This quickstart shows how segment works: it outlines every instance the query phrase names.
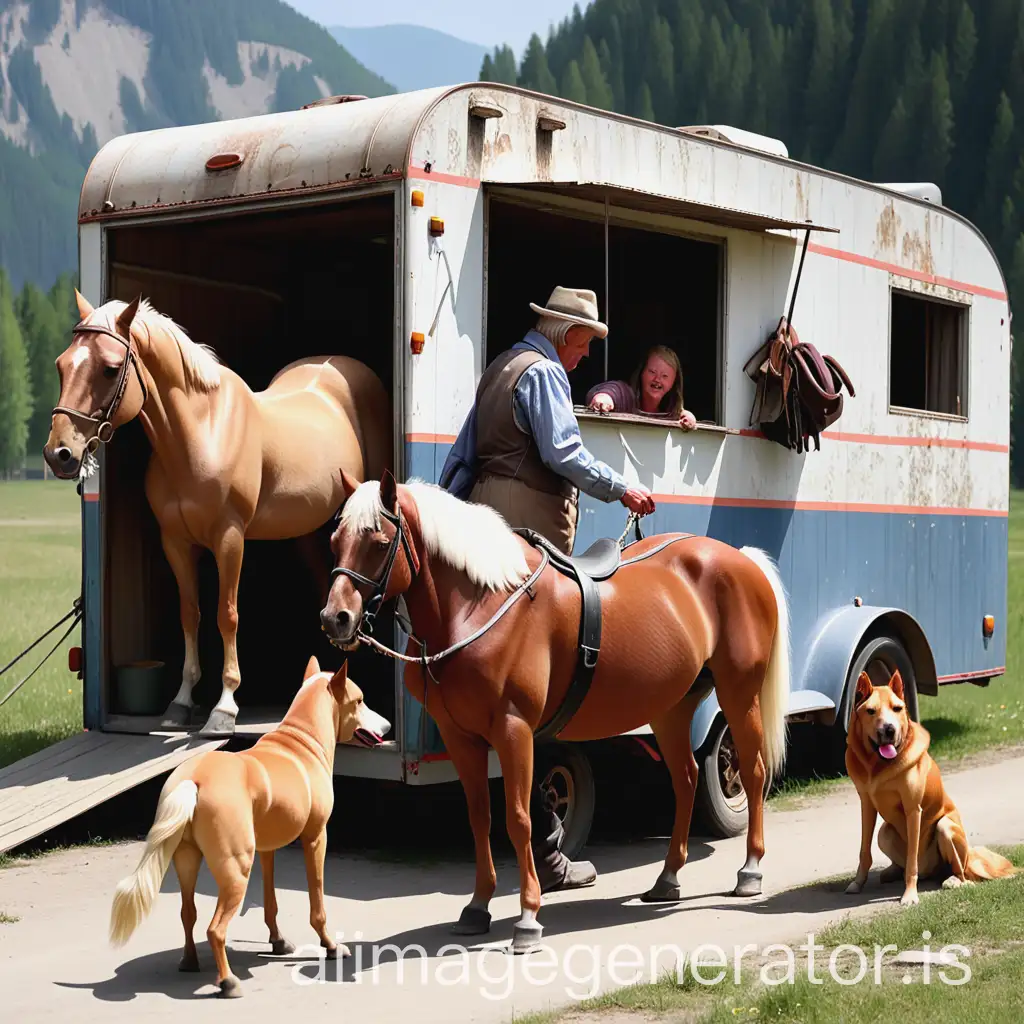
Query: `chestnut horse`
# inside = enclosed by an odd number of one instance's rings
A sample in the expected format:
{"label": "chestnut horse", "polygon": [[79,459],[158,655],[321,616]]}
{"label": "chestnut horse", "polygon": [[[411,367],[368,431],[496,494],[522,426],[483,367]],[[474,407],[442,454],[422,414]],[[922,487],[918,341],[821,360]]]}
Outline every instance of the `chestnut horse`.
{"label": "chestnut horse", "polygon": [[[540,889],[531,850],[529,805],[533,774],[534,733],[558,712],[576,670],[582,595],[576,581],[553,567],[545,553],[514,530],[490,507],[463,502],[431,484],[416,482],[399,486],[388,472],[379,483],[344,479],[349,493],[331,541],[336,576],[321,616],[323,629],[336,646],[350,648],[366,641],[385,651],[362,627],[381,602],[404,594],[413,635],[403,682],[434,719],[465,790],[477,857],[474,894],[455,929],[463,935],[490,930],[489,902],[497,885],[489,841],[488,747],[498,752],[504,781],[507,831],[515,849],[521,877],[521,916],[513,931],[513,951],[532,949],[540,940]],[[662,872],[644,900],[680,900],[677,872],[684,866],[698,768],[690,741],[691,717],[707,690],[693,684],[706,665],[735,743],[749,808],[746,864],[738,871],[737,896],[761,893],[760,861],[764,853],[763,807],[766,779],[784,765],[789,685],[789,619],[785,593],[774,563],[758,548],[736,548],[707,537],[663,533],[628,546],[618,569],[601,584],[602,630],[599,655],[589,692],[557,738],[573,742],[609,738],[650,723],[669,771],[676,797],[674,828]]]}
{"label": "chestnut horse", "polygon": [[192,714],[192,691],[200,676],[198,652],[198,557],[203,547],[213,552],[219,577],[218,626],[224,650],[221,695],[200,734],[204,736],[232,736],[238,709],[234,694],[241,683],[236,644],[238,621],[237,598],[245,539],[306,538],[335,514],[343,500],[342,470],[359,479],[383,473],[391,460],[391,407],[382,382],[364,364],[344,357],[319,356],[300,359],[279,371],[265,391],[253,393],[242,378],[139,297],[129,304],[113,299],[95,310],[76,290],[80,317],[70,345],[56,360],[62,388],[43,455],[56,476],[67,479],[80,475],[87,455],[111,438],[116,428],[138,416],[153,450],[145,475],[145,494],[159,525],[163,549],[177,582],[185,650],[181,686],[165,713],[164,727],[186,727]]}

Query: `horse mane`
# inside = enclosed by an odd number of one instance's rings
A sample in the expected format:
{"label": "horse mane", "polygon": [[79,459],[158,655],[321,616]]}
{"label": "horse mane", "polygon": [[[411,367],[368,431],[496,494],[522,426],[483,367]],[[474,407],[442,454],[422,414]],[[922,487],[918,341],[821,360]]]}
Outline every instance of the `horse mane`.
{"label": "horse mane", "polygon": [[[491,590],[509,590],[518,585],[530,572],[521,545],[503,517],[489,506],[461,501],[436,485],[417,479],[404,485],[416,502],[424,544],[430,555],[437,557],[456,570],[464,572],[473,583]],[[380,530],[382,523],[378,481],[368,481],[361,484],[344,504],[341,517],[342,525],[357,531]]]}
{"label": "horse mane", "polygon": [[[207,392],[214,390],[219,386],[221,365],[214,349],[193,341],[175,321],[154,309],[147,299],[143,298],[140,302],[134,323],[142,322],[149,331],[162,331],[174,340],[180,351],[188,383],[198,391]],[[113,320],[127,307],[128,303],[114,299],[103,308],[111,310]]]}

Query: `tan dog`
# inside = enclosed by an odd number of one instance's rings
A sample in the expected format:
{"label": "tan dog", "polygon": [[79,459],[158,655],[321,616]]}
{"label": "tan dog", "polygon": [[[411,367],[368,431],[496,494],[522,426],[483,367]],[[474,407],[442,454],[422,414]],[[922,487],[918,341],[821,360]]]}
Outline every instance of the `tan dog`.
{"label": "tan dog", "polygon": [[855,894],[862,890],[872,864],[872,840],[877,814],[884,819],[878,835],[878,846],[893,862],[880,876],[883,883],[905,877],[905,889],[900,905],[918,904],[918,878],[945,877],[944,888],[1015,875],[1017,870],[1007,859],[983,847],[970,847],[959,812],[943,786],[939,769],[929,754],[930,733],[909,717],[905,706],[903,681],[897,670],[886,686],[874,687],[865,672],[858,679],[854,710],[847,736],[846,767],[860,797],[862,812],[862,838],[858,873],[845,892]]}
{"label": "tan dog", "polygon": [[264,888],[264,911],[274,955],[295,952],[278,928],[274,876],[274,852],[301,837],[304,851],[310,904],[310,921],[330,959],[336,958],[339,950],[327,931],[323,892],[323,871],[326,847],[326,824],[334,807],[333,768],[336,744],[355,739],[369,746],[379,745],[391,724],[365,706],[360,688],[347,677],[347,662],[333,675],[321,671],[315,658],[309,659],[303,684],[280,725],[260,738],[249,750],[238,752],[211,751],[192,758],[175,769],[163,787],[138,869],[120,883],[114,895],[110,925],[110,943],[122,947],[150,910],[172,857],[181,889],[185,944],[179,970],[200,970],[193,933],[197,915],[193,892],[204,856],[218,887],[218,903],[207,934],[216,963],[221,996],[242,996],[240,982],[229,969],[225,948],[227,926],[242,904],[257,850],[260,857]]}

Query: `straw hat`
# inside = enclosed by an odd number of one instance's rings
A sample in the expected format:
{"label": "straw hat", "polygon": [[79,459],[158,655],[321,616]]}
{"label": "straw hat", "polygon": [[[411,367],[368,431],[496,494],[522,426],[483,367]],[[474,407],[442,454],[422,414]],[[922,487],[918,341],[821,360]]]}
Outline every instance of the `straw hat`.
{"label": "straw hat", "polygon": [[606,338],[608,331],[607,326],[598,319],[598,309],[595,291],[585,289],[571,289],[557,286],[551,294],[545,307],[530,302],[530,308],[542,316],[550,316],[588,327],[600,338]]}

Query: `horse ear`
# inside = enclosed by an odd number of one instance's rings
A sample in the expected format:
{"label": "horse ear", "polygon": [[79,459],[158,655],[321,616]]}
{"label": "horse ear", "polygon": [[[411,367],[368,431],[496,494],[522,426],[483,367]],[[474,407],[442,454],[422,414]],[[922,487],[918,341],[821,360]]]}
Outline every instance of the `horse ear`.
{"label": "horse ear", "polygon": [[898,699],[904,700],[904,686],[902,678],[898,669],[896,669],[891,677],[888,685]]}
{"label": "horse ear", "polygon": [[79,313],[80,319],[84,321],[95,309],[82,294],[75,288],[75,295]]}
{"label": "horse ear", "polygon": [[306,667],[303,679],[307,680],[321,671],[317,658],[315,656],[311,656]]}
{"label": "horse ear", "polygon": [[855,704],[858,705],[871,696],[872,690],[872,684],[870,678],[866,672],[862,671],[857,681],[857,686],[855,698]]}
{"label": "horse ear", "polygon": [[346,500],[360,485],[359,481],[349,474],[346,470],[341,469],[341,477],[344,490],[344,496]]}
{"label": "horse ear", "polygon": [[390,470],[385,469],[380,482],[380,499],[383,507],[396,514],[398,509],[397,486],[395,479]]}
{"label": "horse ear", "polygon": [[138,311],[142,296],[138,295],[135,299],[133,299],[119,315],[116,321],[116,325],[119,330],[126,337],[130,337],[130,331],[132,323]]}

